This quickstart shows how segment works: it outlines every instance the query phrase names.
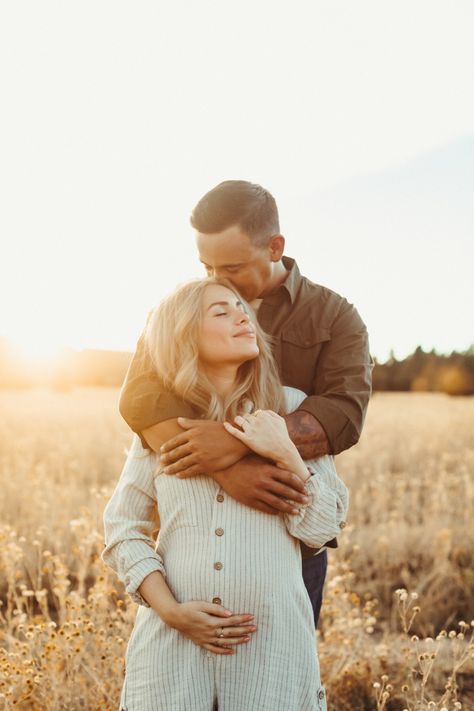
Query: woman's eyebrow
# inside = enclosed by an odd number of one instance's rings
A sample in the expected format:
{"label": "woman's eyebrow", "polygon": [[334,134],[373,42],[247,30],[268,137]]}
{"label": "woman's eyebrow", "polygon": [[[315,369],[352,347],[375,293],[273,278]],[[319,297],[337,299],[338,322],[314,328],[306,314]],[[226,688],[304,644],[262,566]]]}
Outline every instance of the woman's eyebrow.
{"label": "woman's eyebrow", "polygon": [[[229,306],[230,304],[230,302],[226,301],[217,301],[219,302],[214,302],[208,306],[207,310],[208,310],[214,306],[218,305],[221,306]],[[241,306],[243,305],[241,301],[237,300],[236,302],[236,306]]]}

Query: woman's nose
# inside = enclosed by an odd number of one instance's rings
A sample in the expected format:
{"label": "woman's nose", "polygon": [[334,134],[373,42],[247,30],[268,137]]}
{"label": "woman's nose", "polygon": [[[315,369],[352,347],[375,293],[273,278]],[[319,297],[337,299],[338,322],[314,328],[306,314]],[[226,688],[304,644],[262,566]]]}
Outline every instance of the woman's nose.
{"label": "woman's nose", "polygon": [[239,309],[239,312],[237,320],[239,324],[240,323],[245,322],[243,323],[249,322],[249,315],[245,312],[244,312]]}

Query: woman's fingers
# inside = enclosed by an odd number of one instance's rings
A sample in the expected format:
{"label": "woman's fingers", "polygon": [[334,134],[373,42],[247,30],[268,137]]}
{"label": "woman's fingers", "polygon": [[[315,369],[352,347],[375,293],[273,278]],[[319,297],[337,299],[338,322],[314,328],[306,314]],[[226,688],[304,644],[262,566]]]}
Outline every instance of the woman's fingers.
{"label": "woman's fingers", "polygon": [[[222,626],[217,627],[218,635],[222,633],[225,637],[220,637],[220,639],[239,638],[253,634],[258,628],[254,625],[248,626],[234,626],[230,627]],[[214,632],[215,635],[215,629]]]}
{"label": "woman's fingers", "polygon": [[217,642],[217,645],[225,648],[227,646],[233,646],[246,643],[251,639],[250,635],[244,635],[246,636],[220,638]]}
{"label": "woman's fingers", "polygon": [[199,605],[199,609],[203,612],[219,617],[220,619],[214,621],[216,627],[243,624],[251,624],[255,616],[249,613],[234,614],[223,606],[213,603],[209,603],[203,600]]}
{"label": "woman's fingers", "polygon": [[[227,432],[228,432],[240,440],[245,442],[247,438],[247,435],[239,429],[235,427],[231,424],[230,423],[225,421],[223,425]],[[235,422],[238,419],[236,418]]]}
{"label": "woman's fingers", "polygon": [[206,643],[201,645],[204,649],[208,649],[207,650],[217,654],[235,654],[235,650],[229,649],[224,648],[224,647],[213,644]]}

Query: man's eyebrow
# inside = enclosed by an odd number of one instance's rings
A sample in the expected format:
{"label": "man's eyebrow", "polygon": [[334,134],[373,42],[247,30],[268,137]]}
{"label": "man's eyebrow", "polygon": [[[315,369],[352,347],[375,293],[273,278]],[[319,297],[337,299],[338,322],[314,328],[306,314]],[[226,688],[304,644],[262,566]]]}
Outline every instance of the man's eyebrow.
{"label": "man's eyebrow", "polygon": [[[242,266],[243,263],[231,263],[227,264],[219,265],[219,268],[225,268]],[[202,260],[200,260],[201,264],[206,267],[211,267]]]}

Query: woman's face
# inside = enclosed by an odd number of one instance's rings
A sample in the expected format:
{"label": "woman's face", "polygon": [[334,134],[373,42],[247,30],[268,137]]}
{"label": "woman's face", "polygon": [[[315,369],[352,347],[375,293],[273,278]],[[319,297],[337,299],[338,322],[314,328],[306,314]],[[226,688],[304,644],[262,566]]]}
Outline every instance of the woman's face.
{"label": "woman's face", "polygon": [[256,339],[255,329],[244,309],[244,306],[234,292],[224,286],[216,284],[211,284],[205,288],[202,304],[202,321],[198,341],[198,347],[200,359],[203,363],[214,365],[234,364],[239,365],[258,356],[259,350]]}

